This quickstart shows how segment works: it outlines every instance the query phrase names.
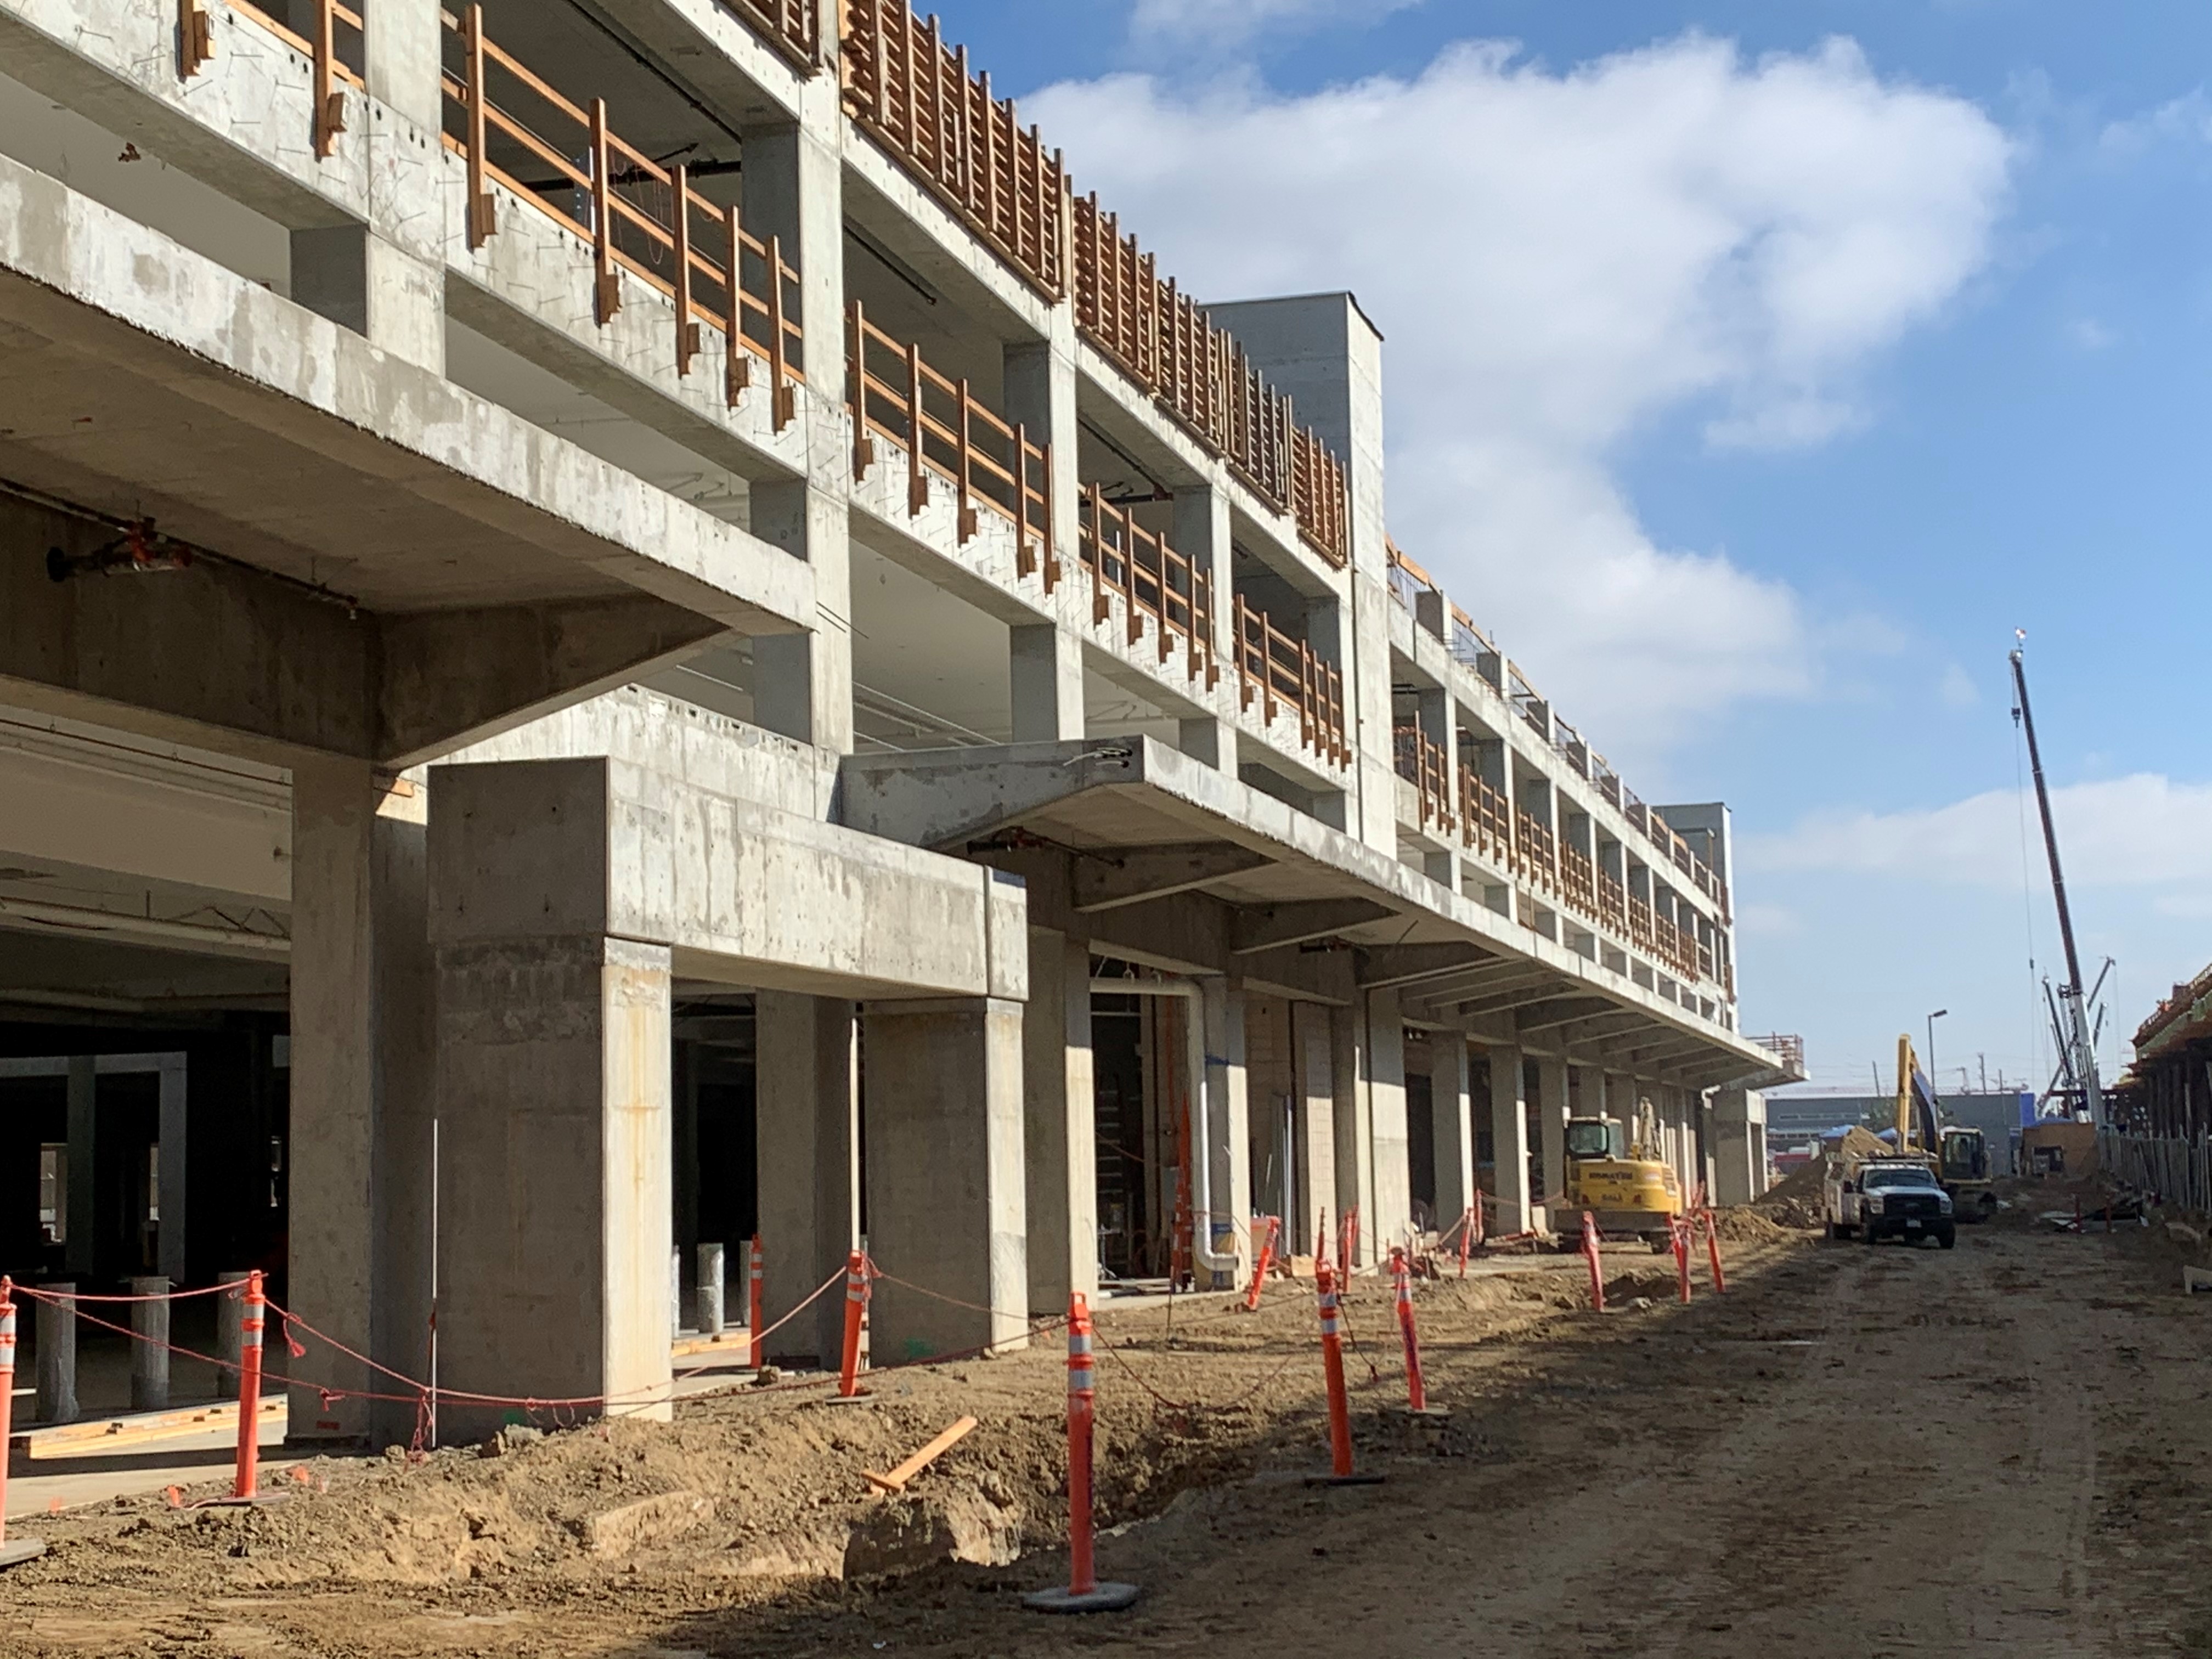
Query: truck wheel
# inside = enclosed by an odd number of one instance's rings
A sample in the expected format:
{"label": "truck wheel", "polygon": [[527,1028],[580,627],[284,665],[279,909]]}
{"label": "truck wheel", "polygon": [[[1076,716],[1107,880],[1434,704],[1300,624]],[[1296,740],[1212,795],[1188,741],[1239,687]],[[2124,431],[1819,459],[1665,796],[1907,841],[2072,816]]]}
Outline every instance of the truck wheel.
{"label": "truck wheel", "polygon": [[1955,1247],[1956,1235],[1954,1227],[1945,1227],[1936,1234],[1937,1242],[1942,1249],[1948,1250]]}
{"label": "truck wheel", "polygon": [[1870,1247],[1878,1243],[1876,1232],[1871,1224],[1862,1222],[1859,1231],[1863,1243]]}

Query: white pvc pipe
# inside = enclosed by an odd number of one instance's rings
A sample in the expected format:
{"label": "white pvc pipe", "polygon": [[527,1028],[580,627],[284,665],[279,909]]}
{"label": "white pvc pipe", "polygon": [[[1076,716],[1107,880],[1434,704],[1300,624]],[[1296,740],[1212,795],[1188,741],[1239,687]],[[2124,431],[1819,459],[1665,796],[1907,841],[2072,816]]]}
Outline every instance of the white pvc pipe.
{"label": "white pvc pipe", "polygon": [[1186,1060],[1194,1121],[1194,1202],[1195,1221],[1192,1246],[1194,1261],[1209,1271],[1236,1276],[1239,1264],[1236,1250],[1222,1256],[1211,1249],[1211,1146],[1202,990],[1196,981],[1187,979],[1117,979],[1093,977],[1090,983],[1093,994],[1170,996],[1187,1001]]}

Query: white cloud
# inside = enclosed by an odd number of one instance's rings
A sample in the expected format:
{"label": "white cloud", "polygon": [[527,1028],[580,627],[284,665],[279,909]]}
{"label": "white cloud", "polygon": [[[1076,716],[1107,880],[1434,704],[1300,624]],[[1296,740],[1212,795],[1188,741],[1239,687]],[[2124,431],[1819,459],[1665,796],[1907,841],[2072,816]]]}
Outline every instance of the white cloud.
{"label": "white cloud", "polygon": [[1073,159],[1079,189],[1097,189],[1190,290],[1217,299],[1351,287],[1389,337],[1392,524],[1398,537],[1616,758],[1657,749],[1735,698],[1802,693],[1815,683],[1822,640],[1793,592],[1730,562],[1656,546],[1607,470],[1617,446],[1661,416],[1693,411],[1715,446],[1779,447],[1819,443],[1865,418],[1856,383],[1873,359],[1942,310],[1981,264],[2006,192],[2008,143],[1982,112],[1960,99],[1879,79],[1850,42],[1748,62],[1728,43],[1692,35],[1557,73],[1522,60],[1509,43],[1449,47],[1413,80],[1380,77],[1293,97],[1236,77],[1193,89],[1133,75],[1053,87],[1024,103]]}
{"label": "white cloud", "polygon": [[2124,156],[2136,154],[2160,142],[2212,143],[2212,99],[2201,86],[2183,95],[2156,106],[2138,116],[2107,123],[2100,135],[2101,143],[2108,149]]}
{"label": "white cloud", "polygon": [[2083,351],[2100,351],[2117,343],[2118,337],[2112,330],[2095,318],[2086,317],[2072,320],[2067,326],[2066,332],[2072,343]]}
{"label": "white cloud", "polygon": [[1130,31],[1137,39],[1170,44],[1194,44],[1219,47],[1239,45],[1262,34],[1352,21],[1372,24],[1389,14],[1418,6],[1424,0],[1138,0],[1131,17]]}
{"label": "white cloud", "polygon": [[1964,709],[1974,707],[1980,702],[1980,691],[1972,678],[1958,663],[1951,663],[1939,682],[1938,695],[1944,706],[1955,709]]}
{"label": "white cloud", "polygon": [[1747,904],[1738,907],[1735,918],[1739,937],[1752,939],[1778,939],[1796,937],[1805,931],[1804,919],[1797,913],[1784,906],[1764,904]]}
{"label": "white cloud", "polygon": [[[2045,881],[2044,854],[2033,802],[2001,789],[1978,794],[1942,807],[1888,813],[1854,812],[1815,814],[1784,834],[1741,837],[1738,855],[1745,868],[1766,872],[1831,871],[1915,878],[1987,889],[2016,886],[2021,876],[2024,832],[2030,882]],[[2204,848],[2212,839],[2212,784],[2179,783],[2161,775],[2148,773],[2059,787],[2052,792],[2052,810],[2069,886],[2179,886],[2191,894],[2203,889]]]}

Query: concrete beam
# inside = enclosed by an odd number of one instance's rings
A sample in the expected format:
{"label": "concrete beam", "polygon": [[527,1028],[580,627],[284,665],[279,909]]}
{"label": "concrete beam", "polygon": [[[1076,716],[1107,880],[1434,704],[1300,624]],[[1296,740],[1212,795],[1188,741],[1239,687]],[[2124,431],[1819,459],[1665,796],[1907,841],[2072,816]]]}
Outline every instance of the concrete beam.
{"label": "concrete beam", "polygon": [[1239,913],[1232,929],[1231,953],[1243,955],[1323,939],[1396,915],[1390,908],[1367,899],[1346,898],[1305,901]]}
{"label": "concrete beam", "polygon": [[1559,971],[1544,964],[1521,957],[1503,957],[1415,983],[1409,994],[1430,1002],[1449,1001],[1452,997],[1524,983],[1559,982]]}
{"label": "concrete beam", "polygon": [[1458,1012],[1465,1017],[1476,1017],[1509,1012],[1524,1007],[1540,1005],[1556,999],[1558,988],[1555,983],[1547,982],[1540,984],[1531,984],[1515,989],[1500,990],[1488,994],[1459,1001],[1455,1006]]}
{"label": "concrete beam", "polygon": [[1361,989],[1392,988],[1457,975],[1468,969],[1505,963],[1496,953],[1477,946],[1458,943],[1402,945],[1367,951],[1366,968],[1356,981]]}
{"label": "concrete beam", "polygon": [[1606,998],[1591,996],[1563,996],[1520,1006],[1516,1012],[1516,1027],[1523,1033],[1553,1030],[1617,1006]]}
{"label": "concrete beam", "polygon": [[517,726],[560,704],[580,701],[645,677],[680,659],[723,631],[714,620],[649,595],[477,610],[443,611],[390,618],[378,628],[381,681],[378,693],[378,759],[397,769]]}
{"label": "concrete beam", "polygon": [[[469,902],[471,937],[533,937],[556,927],[575,935],[607,934],[671,945],[679,977],[855,999],[971,995],[1019,1000],[1027,996],[1027,929],[1021,885],[1002,873],[849,831],[749,800],[726,797],[627,763],[599,757],[438,766],[430,782],[439,822],[458,825],[443,837],[455,870],[478,878],[483,895],[470,901],[466,884],[448,888],[452,901]],[[563,878],[580,841],[594,842],[605,880],[578,885]],[[490,876],[510,870],[523,872],[495,883]]]}
{"label": "concrete beam", "polygon": [[1115,852],[1110,863],[1086,857],[1075,860],[1073,872],[1074,909],[1079,914],[1093,914],[1190,891],[1218,879],[1267,866],[1272,861],[1266,854],[1228,842],[1198,842],[1128,848]]}
{"label": "concrete beam", "polygon": [[56,583],[46,571],[49,548],[78,558],[112,544],[118,532],[98,522],[0,495],[0,696],[24,707],[288,764],[303,750],[368,761],[396,771],[648,674],[721,632],[712,618],[645,594],[386,616],[334,603],[301,586],[247,566],[200,558],[186,568],[109,577],[88,572]]}
{"label": "concrete beam", "polygon": [[1655,1028],[1649,1016],[1635,1010],[1619,1010],[1574,1022],[1562,1031],[1559,1041],[1569,1046],[1626,1036]]}

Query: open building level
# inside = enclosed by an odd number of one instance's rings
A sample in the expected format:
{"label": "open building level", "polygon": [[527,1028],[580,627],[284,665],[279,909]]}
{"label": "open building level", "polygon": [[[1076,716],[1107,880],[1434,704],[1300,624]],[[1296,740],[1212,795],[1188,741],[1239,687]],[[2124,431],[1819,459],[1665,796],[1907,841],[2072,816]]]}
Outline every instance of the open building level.
{"label": "open building level", "polygon": [[[1280,1215],[1291,1250],[1355,1209],[1365,1260],[1494,1193],[1498,1229],[1541,1224],[1568,1114],[1653,1103],[1683,1180],[1742,1198],[1759,1172],[1759,1091],[1800,1068],[1738,1030],[1729,813],[1718,804],[1648,806],[1387,533],[1380,335],[1346,293],[1195,306],[1060,155],[896,0],[0,0],[0,1269],[88,1285],[265,1267],[284,1305],[381,1364],[422,1376],[434,1297],[442,1384],[504,1395],[649,1397],[670,1377],[671,1252],[763,1235],[772,1316],[834,1273],[861,1237],[888,1273],[872,1311],[879,1361],[1008,1343],[1073,1291],[1176,1268],[1178,1215],[1201,1284],[1249,1266],[1254,1213]],[[292,1406],[294,1436],[358,1443],[411,1424],[410,1405],[368,1401],[368,1369],[317,1349]],[[770,1345],[788,1358],[830,1351],[836,1297]]]}

